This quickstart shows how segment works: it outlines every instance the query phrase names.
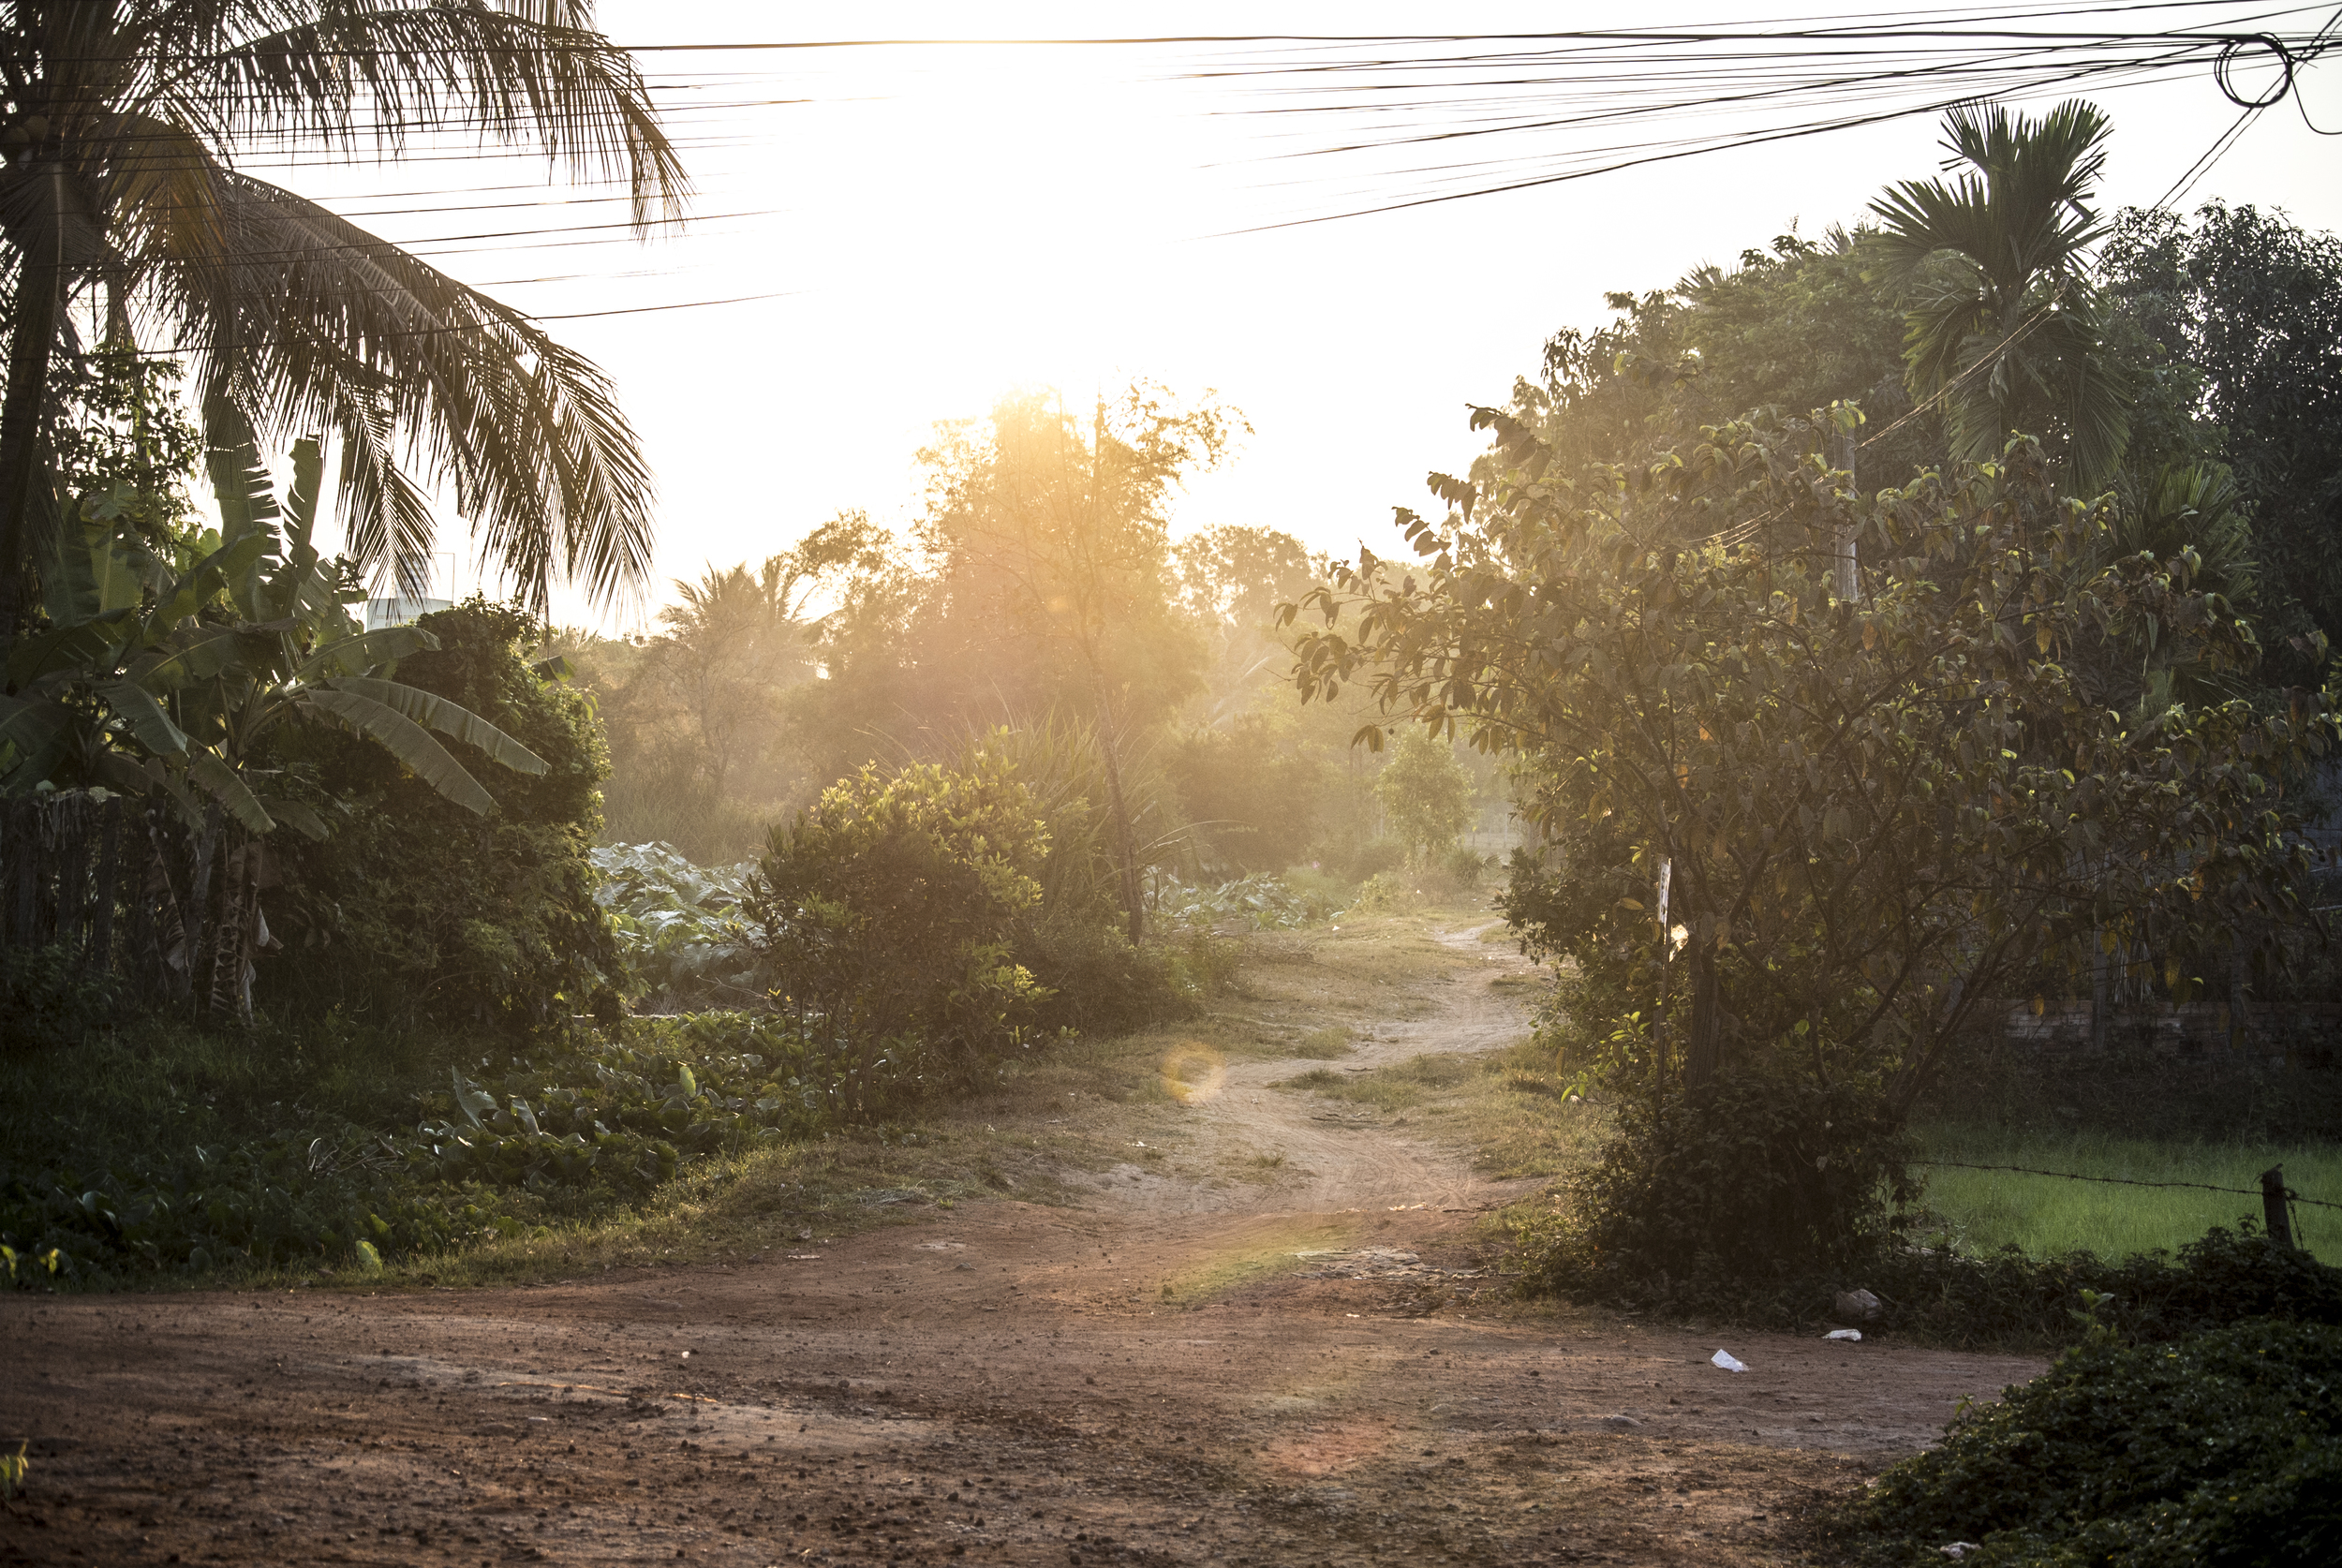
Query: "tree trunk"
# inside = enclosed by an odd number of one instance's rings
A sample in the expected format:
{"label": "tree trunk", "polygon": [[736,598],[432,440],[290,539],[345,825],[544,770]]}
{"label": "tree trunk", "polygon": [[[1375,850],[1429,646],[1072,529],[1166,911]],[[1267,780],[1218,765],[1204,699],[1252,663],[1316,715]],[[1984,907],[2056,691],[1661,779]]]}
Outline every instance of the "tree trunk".
{"label": "tree trunk", "polygon": [[1101,753],[1106,772],[1110,807],[1114,819],[1122,897],[1126,914],[1128,939],[1134,949],[1143,940],[1145,915],[1143,890],[1135,855],[1134,836],[1121,783],[1116,743],[1102,707],[1098,732]]}
{"label": "tree trunk", "polygon": [[1690,969],[1690,1015],[1684,1048],[1686,1087],[1697,1090],[1712,1081],[1718,1066],[1721,1028],[1720,985],[1717,971],[1717,938],[1714,919],[1702,913],[1694,918],[1687,945]]}
{"label": "tree trunk", "polygon": [[[57,213],[48,212],[46,225],[32,225],[19,276],[7,392],[0,405],[0,640],[15,635],[25,614],[24,595],[34,544],[41,422],[46,407],[64,273],[62,254],[64,226]],[[62,169],[52,165],[47,169],[61,203]]]}

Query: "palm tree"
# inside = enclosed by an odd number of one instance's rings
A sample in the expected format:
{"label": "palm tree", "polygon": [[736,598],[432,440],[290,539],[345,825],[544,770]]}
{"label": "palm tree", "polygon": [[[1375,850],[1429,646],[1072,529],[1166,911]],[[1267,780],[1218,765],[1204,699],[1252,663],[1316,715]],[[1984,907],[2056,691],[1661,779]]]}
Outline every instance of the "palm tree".
{"label": "palm tree", "polygon": [[1955,455],[1980,462],[1996,456],[2012,429],[2037,435],[2060,454],[2077,488],[2091,489],[2111,479],[2127,438],[2128,387],[2100,347],[2101,303],[2083,268],[2083,251],[2105,231],[2088,199],[2104,164],[2109,121],[2088,102],[2069,100],[2038,120],[1997,107],[1963,107],[1947,116],[1945,145],[1966,169],[1953,181],[1900,182],[1872,205],[1884,229],[1872,243],[1890,274],[1907,292],[1905,355],[1908,384],[1915,399],[1942,397]]}
{"label": "palm tree", "polygon": [[605,376],[514,311],[315,204],[232,167],[240,143],[280,135],[396,158],[414,134],[456,130],[493,143],[531,146],[578,175],[624,175],[637,233],[680,214],[686,181],[630,58],[591,28],[592,0],[0,0],[0,282],[13,303],[7,387],[0,413],[0,636],[14,630],[29,565],[55,525],[42,437],[52,359],[78,348],[70,306],[86,303],[117,347],[147,333],[189,363],[224,504],[247,487],[251,451],[317,430],[339,441],[338,495],[352,557],[413,593],[425,579],[434,526],[418,478],[449,482],[481,545],[541,612],[556,576],[605,601],[646,579],[651,538],[649,471]]}

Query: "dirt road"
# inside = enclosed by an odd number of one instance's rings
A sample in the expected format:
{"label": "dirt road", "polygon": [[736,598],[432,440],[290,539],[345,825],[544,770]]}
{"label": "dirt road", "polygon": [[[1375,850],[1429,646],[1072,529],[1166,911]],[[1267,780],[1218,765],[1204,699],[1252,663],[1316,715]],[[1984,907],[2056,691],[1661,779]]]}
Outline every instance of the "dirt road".
{"label": "dirt road", "polygon": [[[1932,1438],[1962,1396],[1984,1397],[2038,1368],[2021,1360],[1766,1336],[1732,1337],[1746,1373],[1718,1370],[1711,1339],[1588,1314],[1505,1305],[1465,1213],[1504,1195],[1438,1143],[1328,1117],[1324,1101],[1269,1088],[1312,1062],[1251,1060],[1186,1069],[1191,1102],[1159,1112],[1179,1155],[1095,1173],[1079,1208],[995,1202],[733,1265],[603,1272],[589,1280],[505,1291],[8,1298],[0,1307],[12,1354],[0,1395],[0,1434],[31,1436],[28,1488],[0,1514],[0,1562],[113,1563],[1757,1563],[1791,1561],[1814,1503]],[[1509,1044],[1521,1030],[1518,988],[1487,984],[1517,962],[1451,932],[1452,974],[1371,1020],[1341,1070]],[[1245,1158],[1279,1162],[1267,1186],[1199,1177]]]}

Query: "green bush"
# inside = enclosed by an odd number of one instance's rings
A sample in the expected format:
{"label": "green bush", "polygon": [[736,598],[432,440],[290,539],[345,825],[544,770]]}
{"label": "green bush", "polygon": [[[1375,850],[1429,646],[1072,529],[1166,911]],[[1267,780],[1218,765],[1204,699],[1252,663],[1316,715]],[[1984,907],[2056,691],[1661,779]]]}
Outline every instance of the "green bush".
{"label": "green bush", "polygon": [[1406,846],[1389,838],[1371,838],[1346,844],[1327,846],[1318,858],[1318,867],[1348,882],[1363,882],[1381,873],[1395,872],[1407,863]]}
{"label": "green bush", "polygon": [[1550,1204],[1518,1227],[1531,1289],[1674,1310],[1777,1315],[1825,1303],[1902,1234],[1914,1190],[1906,1170],[1907,1148],[1873,1093],[1860,1086],[1748,1076],[1719,1083],[1703,1091],[1623,1098],[1612,1134],[1593,1161],[1564,1180]]}
{"label": "green bush", "polygon": [[[2272,1246],[2247,1217],[2233,1230],[2216,1227],[2180,1249],[2176,1260],[2159,1251],[2113,1261],[2083,1251],[2047,1259],[2030,1256],[2011,1248],[1976,1257],[1943,1249],[1901,1248],[1883,1251],[1863,1268],[1860,1281],[1883,1300],[1888,1325],[1923,1330],[1934,1337],[1968,1342],[2065,1341],[2074,1337],[2084,1303],[2097,1295],[2097,1318],[2131,1338],[2168,1340],[2247,1317],[2265,1317],[2342,1325],[2342,1272],[2300,1250]],[[1827,1302],[1817,1294],[1806,1303],[1805,1319],[1818,1318]]]}
{"label": "green bush", "polygon": [[1402,871],[1380,871],[1369,877],[1360,886],[1347,912],[1362,915],[1404,913],[1419,909],[1423,903],[1423,895],[1417,885],[1419,878]]}
{"label": "green bush", "polygon": [[269,1267],[363,1266],[556,1221],[586,1219],[639,1199],[696,1160],[813,1132],[845,1117],[846,1070],[833,1043],[808,1040],[783,1017],[712,1013],[626,1021],[613,1038],[565,1028],[534,1040],[522,1054],[455,1057],[453,1046],[353,1027],[337,1015],[299,1028],[228,1036],[150,1023],[128,1036],[99,1036],[74,1051],[9,1059],[0,1081],[0,1247],[40,1266],[17,1271],[18,1284],[95,1285],[143,1274]]}
{"label": "green bush", "polygon": [[0,1049],[32,1051],[70,1046],[115,1016],[122,1003],[121,984],[111,972],[84,964],[64,947],[38,948],[0,947]]}
{"label": "green bush", "polygon": [[305,784],[334,832],[319,844],[277,836],[284,886],[262,897],[270,925],[288,951],[259,964],[260,1002],[314,1015],[336,1007],[401,1027],[489,1026],[517,1031],[586,1011],[624,974],[615,937],[594,895],[598,878],[587,853],[600,823],[599,790],[608,765],[589,698],[526,662],[523,651],[541,641],[543,626],[517,609],[479,599],[422,618],[441,646],[400,661],[397,679],[463,704],[513,736],[549,764],[541,777],[504,769],[458,740],[445,743],[497,801],[495,813],[482,819],[409,776],[380,747],[318,728],[284,731],[280,747],[294,785]]}
{"label": "green bush", "polygon": [[1012,953],[1017,917],[1039,903],[1047,831],[1010,764],[993,751],[974,750],[957,769],[919,763],[888,777],[870,768],[832,787],[791,824],[775,828],[749,889],[746,917],[777,994],[803,1029],[837,1042],[845,1058],[849,1099],[858,1112],[871,1112],[913,1079],[968,1083],[1025,1042],[1041,987]]}
{"label": "green bush", "polygon": [[1188,1004],[1159,939],[1135,949],[1121,931],[1096,922],[1077,918],[1020,923],[1015,940],[1015,955],[1028,969],[1038,985],[1025,1011],[1035,1035],[1054,1035],[1062,1030],[1107,1037],[1134,1032],[1162,1018],[1184,1012]]}
{"label": "green bush", "polygon": [[2320,1568],[2342,1559],[2342,1328],[2260,1319],[2166,1343],[2130,1344],[2103,1329],[2064,1354],[2044,1377],[2008,1391],[2002,1402],[1964,1412],[1942,1445],[1893,1468],[1843,1511],[1837,1524],[1860,1562],[1878,1565],[1937,1562],[1947,1543],[1977,1543],[1961,1561],[1998,1568]]}

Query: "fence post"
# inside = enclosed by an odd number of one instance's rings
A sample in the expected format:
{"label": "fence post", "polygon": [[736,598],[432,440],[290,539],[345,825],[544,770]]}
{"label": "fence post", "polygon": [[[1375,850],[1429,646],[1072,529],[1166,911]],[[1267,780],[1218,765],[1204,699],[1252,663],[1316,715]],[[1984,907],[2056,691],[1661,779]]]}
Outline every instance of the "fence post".
{"label": "fence post", "polygon": [[2293,1248],[2287,1200],[2288,1194],[2280,1165],[2261,1173],[2260,1177],[2264,1206],[2264,1229],[2269,1239],[2275,1245],[2290,1250]]}

